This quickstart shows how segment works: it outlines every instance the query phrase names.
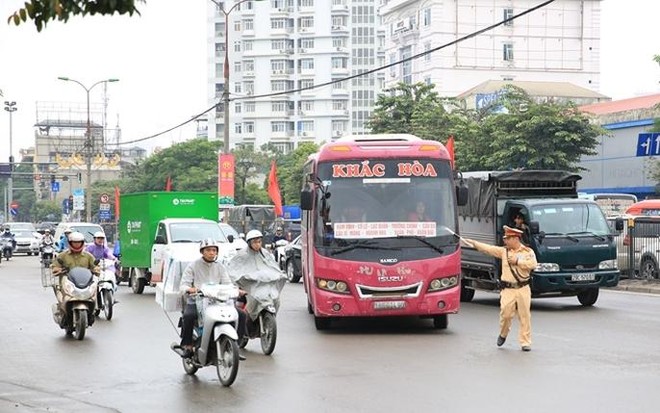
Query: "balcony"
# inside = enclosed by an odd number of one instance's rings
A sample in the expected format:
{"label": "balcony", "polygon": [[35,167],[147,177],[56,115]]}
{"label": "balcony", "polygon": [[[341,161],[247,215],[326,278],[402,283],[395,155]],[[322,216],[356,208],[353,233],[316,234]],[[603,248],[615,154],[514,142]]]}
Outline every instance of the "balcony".
{"label": "balcony", "polygon": [[349,9],[348,5],[344,4],[334,4],[336,5],[332,5],[331,11],[334,15],[336,13],[343,14],[347,14],[349,13]]}
{"label": "balcony", "polygon": [[253,77],[255,76],[255,72],[253,71],[243,71],[242,73],[243,77]]}
{"label": "balcony", "polygon": [[293,8],[291,7],[282,7],[278,8],[272,8],[271,10],[271,14],[274,15],[288,15],[288,14],[293,12]]}
{"label": "balcony", "polygon": [[271,70],[271,74],[274,76],[289,76],[290,74],[289,70],[283,69],[279,69],[275,70]]}
{"label": "balcony", "polygon": [[314,27],[299,27],[298,32],[301,33],[314,33],[315,31]]}
{"label": "balcony", "polygon": [[334,32],[348,32],[348,28],[347,26],[339,25],[335,25],[331,26],[331,31]]}

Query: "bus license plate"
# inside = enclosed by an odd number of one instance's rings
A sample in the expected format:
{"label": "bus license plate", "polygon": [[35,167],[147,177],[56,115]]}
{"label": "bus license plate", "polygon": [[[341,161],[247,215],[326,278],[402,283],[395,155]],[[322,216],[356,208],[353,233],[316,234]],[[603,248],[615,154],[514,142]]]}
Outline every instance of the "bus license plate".
{"label": "bus license plate", "polygon": [[573,274],[571,277],[571,281],[594,281],[595,279],[595,274],[593,273],[586,273],[582,274]]}
{"label": "bus license plate", "polygon": [[377,301],[373,303],[373,308],[376,310],[401,309],[405,308],[407,302],[403,301]]}

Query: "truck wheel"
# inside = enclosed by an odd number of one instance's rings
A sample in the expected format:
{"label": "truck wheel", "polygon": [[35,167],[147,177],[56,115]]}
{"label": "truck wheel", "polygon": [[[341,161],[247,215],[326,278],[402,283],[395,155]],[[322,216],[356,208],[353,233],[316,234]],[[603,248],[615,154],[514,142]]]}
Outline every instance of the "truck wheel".
{"label": "truck wheel", "polygon": [[441,314],[443,315],[434,316],[433,319],[433,325],[435,329],[446,329],[448,326],[448,315],[446,314]]}
{"label": "truck wheel", "polygon": [[658,266],[654,260],[650,257],[645,257],[641,262],[639,275],[641,279],[654,279],[658,278]]}
{"label": "truck wheel", "polygon": [[593,288],[591,289],[585,290],[577,294],[578,301],[584,306],[591,306],[596,303],[599,295],[599,288]]}
{"label": "truck wheel", "polygon": [[461,286],[460,299],[461,302],[471,302],[475,294],[475,290],[466,286],[464,282],[461,282]]}
{"label": "truck wheel", "polygon": [[146,284],[146,280],[143,278],[139,278],[137,272],[137,270],[133,269],[131,270],[132,274],[131,279],[131,283],[132,291],[136,294],[142,294],[144,290]]}

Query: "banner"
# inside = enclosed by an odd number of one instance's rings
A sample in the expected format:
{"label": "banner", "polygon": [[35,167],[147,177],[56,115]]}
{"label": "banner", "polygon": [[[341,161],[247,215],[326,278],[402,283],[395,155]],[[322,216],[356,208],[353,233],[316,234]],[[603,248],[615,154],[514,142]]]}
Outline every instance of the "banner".
{"label": "banner", "polygon": [[165,191],[170,192],[172,189],[172,181],[171,176],[168,175],[166,182],[165,189]]}
{"label": "banner", "polygon": [[120,209],[120,191],[118,186],[115,186],[114,189],[114,204],[115,220],[117,223],[119,219]]}
{"label": "banner", "polygon": [[455,157],[455,143],[453,135],[450,135],[446,144],[446,148],[449,153],[450,158],[450,162],[452,170],[455,169],[454,163]]}
{"label": "banner", "polygon": [[230,207],[234,205],[234,196],[235,160],[233,154],[220,154],[218,157],[218,198],[219,206]]}
{"label": "banner", "polygon": [[268,194],[270,198],[273,202],[275,207],[275,214],[279,217],[283,215],[283,211],[282,204],[281,195],[277,178],[276,165],[275,161],[272,161],[271,166],[269,177],[268,190]]}

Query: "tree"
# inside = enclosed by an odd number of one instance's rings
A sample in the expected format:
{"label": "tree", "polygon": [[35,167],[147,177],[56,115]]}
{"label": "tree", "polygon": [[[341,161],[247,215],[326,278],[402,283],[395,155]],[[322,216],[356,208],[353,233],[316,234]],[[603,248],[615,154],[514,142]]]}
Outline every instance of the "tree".
{"label": "tree", "polygon": [[[426,120],[434,114],[429,112],[441,112],[441,102],[437,93],[433,91],[434,86],[421,83],[412,84],[400,83],[394,87],[387,89],[383,93],[378,95],[372,116],[367,125],[373,133],[413,133],[416,120]],[[423,131],[428,131],[418,123],[418,128]]]}
{"label": "tree", "polygon": [[36,222],[46,221],[57,222],[61,221],[62,215],[62,207],[58,202],[54,201],[36,201],[32,206],[30,211],[31,217],[31,221]]}
{"label": "tree", "polygon": [[60,0],[56,1],[50,0],[27,0],[22,7],[9,16],[7,20],[8,24],[13,22],[17,26],[29,20],[33,21],[38,31],[41,31],[49,21],[58,20],[66,22],[70,17],[78,15],[98,15],[128,14],[132,16],[134,14],[140,14],[135,3],[146,3],[146,0]]}
{"label": "tree", "polygon": [[[244,145],[234,149],[232,152],[234,154],[236,166],[235,167],[235,203],[238,205],[243,204],[247,204],[247,185],[249,180],[256,179],[258,175],[267,173],[269,162],[268,158],[265,153],[254,150],[251,146]],[[253,193],[249,196],[255,196]],[[266,194],[266,199],[268,199]]]}
{"label": "tree", "polygon": [[299,204],[300,194],[304,178],[303,173],[303,167],[309,156],[319,150],[319,146],[311,142],[303,142],[298,145],[298,148],[277,161],[278,171],[278,179],[284,205]]}

